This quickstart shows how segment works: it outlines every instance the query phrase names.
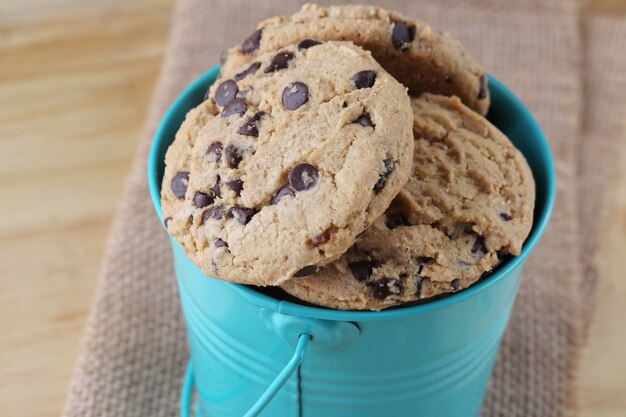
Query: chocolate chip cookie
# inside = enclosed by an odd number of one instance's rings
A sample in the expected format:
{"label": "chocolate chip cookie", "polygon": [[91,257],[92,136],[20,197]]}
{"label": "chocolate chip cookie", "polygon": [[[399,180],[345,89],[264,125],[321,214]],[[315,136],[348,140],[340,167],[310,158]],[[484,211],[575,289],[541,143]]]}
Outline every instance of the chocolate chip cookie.
{"label": "chocolate chip cookie", "polygon": [[[383,213],[408,179],[413,151],[412,112],[406,89],[383,69],[366,50],[347,42],[324,42],[306,47],[294,45],[256,56],[253,63],[244,65],[216,82],[209,92],[205,106],[213,116],[187,145],[174,145],[168,155],[162,196],[164,217],[171,217],[168,230],[184,247],[188,255],[206,274],[228,281],[260,285],[276,285],[294,276],[300,277],[314,273],[322,266],[336,259],[352,246],[356,237]],[[179,164],[189,151],[189,166]],[[185,140],[186,134],[179,134],[176,141]]]}
{"label": "chocolate chip cookie", "polygon": [[495,267],[503,257],[519,254],[532,225],[535,190],[532,174],[523,156],[500,131],[483,118],[462,104],[458,98],[425,94],[413,100],[415,145],[411,178],[383,215],[371,226],[341,258],[308,277],[291,279],[281,286],[287,292],[307,302],[338,309],[364,309],[377,310],[458,291],[470,286]]}
{"label": "chocolate chip cookie", "polygon": [[256,30],[240,45],[229,50],[223,65],[223,73],[232,74],[234,69],[257,61],[257,55],[295,43],[304,48],[321,41],[344,40],[350,41],[372,52],[375,59],[393,76],[409,88],[409,95],[414,96],[427,92],[450,96],[456,95],[468,106],[483,115],[487,113],[489,102],[489,93],[484,70],[471,56],[465,47],[450,35],[430,26],[425,23],[379,7],[359,5],[348,5],[323,7],[307,3],[298,13],[288,17],[278,16],[261,22]]}

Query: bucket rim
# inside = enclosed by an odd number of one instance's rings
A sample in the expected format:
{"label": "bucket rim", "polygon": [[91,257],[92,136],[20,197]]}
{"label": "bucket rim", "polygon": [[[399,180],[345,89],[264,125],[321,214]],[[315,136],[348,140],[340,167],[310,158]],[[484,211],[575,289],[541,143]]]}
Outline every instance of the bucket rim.
{"label": "bucket rim", "polygon": [[[519,256],[509,258],[499,265],[497,270],[466,289],[443,298],[422,304],[379,311],[334,310],[322,307],[307,306],[289,301],[276,299],[245,285],[219,281],[249,301],[261,306],[271,308],[283,314],[311,318],[338,321],[363,321],[398,318],[441,309],[469,298],[502,280],[523,264],[540,240],[546,230],[553,210],[556,194],[556,176],[553,158],[547,139],[533,115],[518,97],[501,82],[488,73],[489,89],[492,96],[497,95],[501,96],[514,113],[519,115],[527,132],[528,139],[534,141],[545,175],[540,177],[532,170],[536,185],[541,181],[545,196],[542,207],[534,208],[540,214],[535,217],[532,228]],[[172,133],[177,131],[186,113],[199,103],[209,86],[214,83],[221,67],[217,64],[190,84],[176,99],[169,108],[158,127],[150,151],[148,165],[148,182],[152,203],[159,218],[163,223],[160,195],[162,178],[159,166],[163,161],[165,153],[173,139]],[[178,244],[174,239],[170,237],[172,244]]]}

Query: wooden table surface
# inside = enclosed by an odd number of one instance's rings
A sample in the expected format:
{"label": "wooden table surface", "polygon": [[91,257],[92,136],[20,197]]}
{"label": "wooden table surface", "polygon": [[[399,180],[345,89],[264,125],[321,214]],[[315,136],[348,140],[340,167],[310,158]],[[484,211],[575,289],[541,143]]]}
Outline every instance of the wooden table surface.
{"label": "wooden table surface", "polygon": [[[109,228],[132,159],[163,54],[173,0],[80,0],[28,0],[16,1],[0,0],[0,193],[2,197],[0,271],[0,415],[35,417],[60,414],[93,295]],[[626,283],[621,262],[626,250],[626,154],[619,175],[614,178],[614,190],[609,201],[611,224],[602,243],[604,261],[599,292],[602,302],[598,305],[591,331],[590,345],[582,358],[579,395],[583,417],[614,417],[626,415],[626,327],[623,322],[623,304],[626,299]],[[593,6],[609,13],[626,12],[626,1],[604,0]]]}

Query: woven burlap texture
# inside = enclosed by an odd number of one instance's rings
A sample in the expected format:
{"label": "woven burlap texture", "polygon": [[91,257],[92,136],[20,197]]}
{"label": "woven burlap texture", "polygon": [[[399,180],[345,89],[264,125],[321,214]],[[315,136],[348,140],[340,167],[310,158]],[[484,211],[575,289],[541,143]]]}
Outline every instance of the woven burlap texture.
{"label": "woven burlap texture", "polygon": [[[620,19],[580,16],[577,2],[562,0],[546,2],[540,0],[508,1],[482,0],[464,2],[395,0],[378,3],[430,22],[460,38],[490,71],[518,94],[536,116],[549,139],[556,158],[558,181],[557,201],[550,229],[527,264],[519,295],[486,398],[483,415],[509,417],[555,417],[575,415],[575,370],[591,303],[596,274],[592,261],[597,225],[602,212],[601,187],[624,137],[622,117],[626,108],[626,60],[621,52],[626,41],[626,27]],[[175,12],[170,43],[145,130],[110,237],[93,310],[89,318],[82,351],[71,385],[64,416],[175,416],[178,412],[180,385],[188,354],[168,239],[153,211],[146,182],[147,157],[151,140],[161,118],[172,101],[192,80],[219,61],[219,53],[227,46],[241,41],[259,20],[277,14],[288,14],[298,9],[302,1],[203,0],[180,0]]]}

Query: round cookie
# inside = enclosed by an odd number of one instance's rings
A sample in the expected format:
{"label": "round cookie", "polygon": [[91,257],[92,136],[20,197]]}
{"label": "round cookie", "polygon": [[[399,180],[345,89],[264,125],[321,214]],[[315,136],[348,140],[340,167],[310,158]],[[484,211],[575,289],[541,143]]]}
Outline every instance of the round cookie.
{"label": "round cookie", "polygon": [[383,215],[371,226],[341,258],[311,276],[291,279],[281,286],[286,292],[310,303],[340,309],[363,309],[378,310],[461,290],[474,283],[491,270],[508,254],[519,255],[522,245],[532,226],[535,191],[532,174],[523,156],[502,133],[485,119],[469,109],[456,98],[426,94],[413,100],[415,145],[411,178]]}
{"label": "round cookie", "polygon": [[[258,67],[255,71],[240,68],[245,74],[217,82],[210,90],[205,104],[215,115],[203,128],[193,144],[189,170],[181,176],[178,165],[167,165],[163,192],[170,194],[163,201],[164,215],[172,216],[170,232],[185,248],[188,255],[207,274],[227,281],[260,285],[276,285],[292,277],[312,274],[320,267],[338,258],[354,243],[355,237],[381,215],[408,179],[413,151],[412,112],[406,89],[385,71],[367,51],[347,42],[327,42],[306,49],[294,45],[257,57]],[[184,207],[175,209],[169,202],[173,195]]]}
{"label": "round cookie", "polygon": [[234,74],[234,69],[256,61],[257,55],[301,41],[305,46],[320,41],[350,41],[372,52],[375,59],[394,77],[409,88],[409,94],[414,97],[426,92],[450,96],[456,95],[468,106],[481,114],[486,114],[489,106],[489,92],[484,70],[471,56],[467,49],[452,36],[415,19],[410,19],[398,13],[374,6],[350,5],[323,7],[307,3],[300,11],[289,17],[279,16],[261,22],[253,33],[240,45],[229,50],[226,54],[222,69],[224,74]]}

